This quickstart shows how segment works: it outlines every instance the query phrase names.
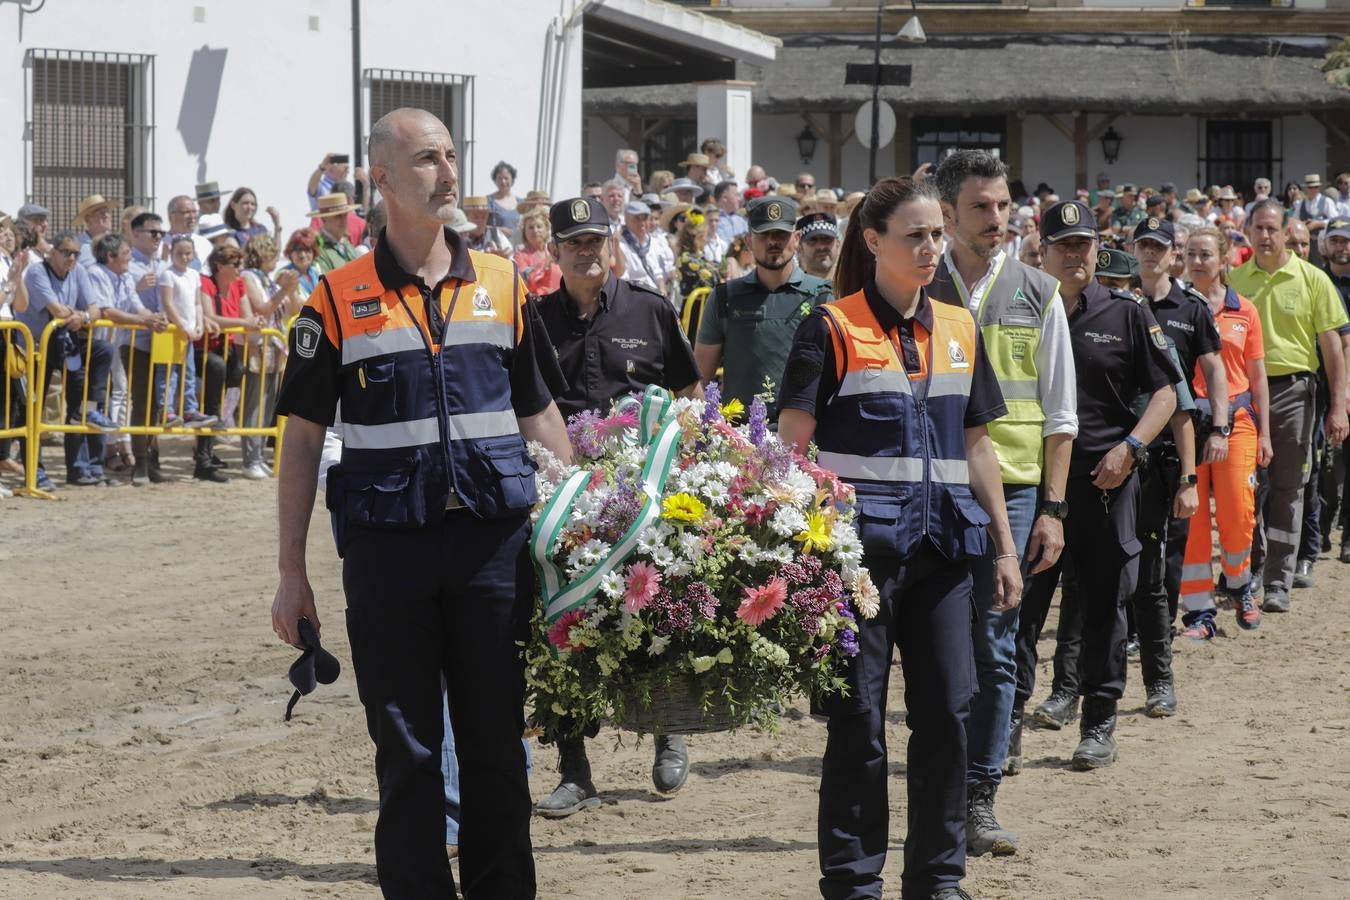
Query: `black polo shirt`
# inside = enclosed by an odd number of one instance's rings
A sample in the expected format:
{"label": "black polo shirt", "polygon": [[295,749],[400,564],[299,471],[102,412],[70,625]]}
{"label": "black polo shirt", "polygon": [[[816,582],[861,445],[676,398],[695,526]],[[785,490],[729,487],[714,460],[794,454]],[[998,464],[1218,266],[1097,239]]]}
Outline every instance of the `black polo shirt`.
{"label": "black polo shirt", "polygon": [[[314,321],[321,336],[314,352],[308,356],[295,352],[294,340],[298,330],[292,327],[290,352],[277,401],[277,415],[295,415],[319,424],[332,425],[343,385],[341,349],[333,345],[324,326],[324,309],[332,313],[326,278],[320,280],[299,316]],[[451,268],[435,288],[429,288],[418,275],[403,270],[383,240],[376,242],[373,261],[382,288],[396,291],[409,284],[417,286],[423,303],[408,303],[413,317],[428,324],[428,330],[439,345],[457,283],[475,283],[476,274],[470,254],[459,234],[448,228],[443,233],[453,255]],[[527,302],[526,326],[508,365],[513,409],[520,418],[540,414],[564,384],[553,353],[541,327],[534,301],[526,296],[523,284],[518,282],[518,289]]]}
{"label": "black polo shirt", "polygon": [[1179,280],[1171,279],[1171,290],[1161,299],[1149,301],[1149,310],[1166,335],[1173,340],[1182,368],[1182,376],[1189,381],[1198,357],[1208,353],[1218,353],[1221,348],[1221,340],[1215,320],[1206,300],[1189,290]]}
{"label": "black polo shirt", "polygon": [[[795,409],[804,411],[818,418],[817,410],[827,405],[841,386],[826,311],[818,305],[797,329],[789,355],[778,403],[779,409]],[[895,336],[899,356],[907,373],[913,374],[922,371],[919,346],[915,338],[915,322],[931,335],[933,327],[933,311],[926,290],[922,292],[913,317],[905,318],[881,296],[872,280],[864,286],[864,294],[870,310],[884,330]],[[963,424],[966,429],[983,425],[1007,414],[1006,406],[994,372],[986,358],[982,337],[977,330],[976,352],[972,372],[972,383]]]}
{"label": "black polo shirt", "polygon": [[568,293],[565,278],[558,290],[539,299],[538,308],[545,333],[555,350],[568,388],[554,398],[565,418],[586,409],[606,412],[613,401],[627,394],[641,391],[653,383],[675,392],[691,387],[699,377],[692,350],[670,302],[656,292],[610,275],[603,284],[597,309],[589,319],[581,317],[575,300]]}
{"label": "black polo shirt", "polygon": [[1178,380],[1167,346],[1166,337],[1147,307],[1122,291],[1119,295],[1094,280],[1086,286],[1078,301],[1065,300],[1076,372],[1079,432],[1073,443],[1070,476],[1087,475],[1107,452],[1123,441],[1139,422],[1131,407],[1138,394],[1153,392]]}
{"label": "black polo shirt", "polygon": [[[1343,275],[1336,275],[1328,265],[1323,268],[1326,273],[1336,288],[1346,308],[1347,314],[1350,317],[1350,273]],[[1350,323],[1338,330],[1342,335],[1350,331]]]}

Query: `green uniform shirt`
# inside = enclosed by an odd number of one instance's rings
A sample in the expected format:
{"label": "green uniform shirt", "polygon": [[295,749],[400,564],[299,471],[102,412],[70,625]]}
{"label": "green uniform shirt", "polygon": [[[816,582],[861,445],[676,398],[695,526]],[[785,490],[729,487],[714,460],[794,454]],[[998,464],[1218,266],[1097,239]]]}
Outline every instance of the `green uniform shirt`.
{"label": "green uniform shirt", "polygon": [[697,343],[722,346],[723,400],[738,399],[748,407],[754,396],[762,391],[766,377],[779,387],[782,383],[784,369],[797,327],[815,306],[833,299],[832,286],[823,279],[806,273],[794,261],[793,270],[785,284],[769,292],[759,281],[756,270],[715,288],[702,312],[697,338]]}
{"label": "green uniform shirt", "polygon": [[1136,206],[1128,210],[1118,206],[1111,214],[1111,225],[1122,228],[1131,229],[1146,218],[1145,210],[1137,203]]}
{"label": "green uniform shirt", "polygon": [[1260,315],[1265,349],[1265,363],[1268,376],[1318,371],[1317,339],[1319,333],[1337,330],[1347,322],[1346,309],[1335,286],[1323,271],[1290,252],[1289,261],[1274,273],[1268,273],[1258,267],[1254,258],[1231,272],[1229,282],[1233,289],[1251,301]]}
{"label": "green uniform shirt", "polygon": [[318,250],[315,261],[320,270],[325,274],[336,269],[357,258],[358,254],[352,244],[345,239],[339,242],[334,242],[325,234],[321,232],[315,237]]}

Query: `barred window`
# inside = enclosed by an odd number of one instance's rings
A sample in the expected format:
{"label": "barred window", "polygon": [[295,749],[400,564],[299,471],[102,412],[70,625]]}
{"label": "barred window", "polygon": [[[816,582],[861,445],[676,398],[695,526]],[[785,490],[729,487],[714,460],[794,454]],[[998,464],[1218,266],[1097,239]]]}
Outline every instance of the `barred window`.
{"label": "barred window", "polygon": [[[1206,120],[1205,156],[1200,160],[1205,174],[1204,184],[1233,185],[1237,191],[1250,192],[1256,177],[1275,178],[1282,162],[1273,152],[1274,143],[1271,120]],[[1276,192],[1281,188],[1277,183]]]}
{"label": "barred window", "polygon": [[31,48],[24,59],[27,124],[25,131],[26,199],[51,209],[53,228],[64,227],[72,220],[82,197],[100,193],[115,206],[115,216],[128,205],[154,206],[154,161],[153,56],[145,55]]}
{"label": "barred window", "polygon": [[447,126],[459,155],[460,194],[473,194],[474,104],[474,76],[401,70],[366,69],[363,74],[368,96],[365,133],[368,137],[372,124],[391,111],[404,107],[420,108],[434,114]]}

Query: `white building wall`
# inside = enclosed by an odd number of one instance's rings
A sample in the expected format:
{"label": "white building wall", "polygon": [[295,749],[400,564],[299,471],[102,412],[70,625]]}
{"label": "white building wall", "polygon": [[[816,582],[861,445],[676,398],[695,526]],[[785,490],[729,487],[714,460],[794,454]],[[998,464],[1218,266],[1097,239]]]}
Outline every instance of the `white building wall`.
{"label": "white building wall", "polygon": [[[1336,174],[1327,171],[1327,138],[1325,128],[1309,115],[1285,117],[1284,122],[1283,149],[1283,165],[1277,163],[1272,179],[1277,182],[1276,191],[1282,191],[1284,184],[1290,181],[1302,182],[1307,174],[1318,173],[1324,177],[1324,183],[1328,183],[1327,176]],[[1275,150],[1277,157],[1281,152],[1279,130],[1277,126],[1275,133],[1276,146]]]}
{"label": "white building wall", "polygon": [[[10,88],[0,93],[0,209],[12,211],[23,202],[25,97],[22,89],[24,53],[31,48],[154,54],[155,207],[162,211],[171,195],[190,191],[199,180],[216,180],[226,189],[246,185],[256,190],[261,206],[277,205],[287,230],[300,224],[306,211],[305,183],[324,153],[353,151],[350,3],[346,0],[178,0],[150,5],[134,0],[61,0],[23,18],[22,42],[11,27],[18,10],[6,8],[0,67]],[[560,0],[498,0],[489,16],[472,0],[429,4],[415,0],[367,0],[362,9],[362,67],[475,75],[475,147],[471,171],[461,171],[462,191],[488,192],[490,167],[500,158],[512,162],[520,172],[519,194],[533,187],[544,42],[550,20],[560,12]],[[226,51],[207,151],[200,157],[189,152],[178,127],[183,112],[208,108],[211,95],[184,96],[194,52],[206,48]],[[580,185],[580,39],[569,53],[559,130],[556,193],[573,193]],[[505,58],[499,41],[501,21],[512,22],[512,46]]]}
{"label": "white building wall", "polygon": [[[624,148],[627,142],[623,136],[598,116],[591,116],[587,118],[586,139],[586,155],[583,181],[594,181],[602,183],[615,175],[614,162],[618,151]],[[621,124],[627,120],[624,116],[615,120]],[[645,178],[648,173],[642,173]]]}

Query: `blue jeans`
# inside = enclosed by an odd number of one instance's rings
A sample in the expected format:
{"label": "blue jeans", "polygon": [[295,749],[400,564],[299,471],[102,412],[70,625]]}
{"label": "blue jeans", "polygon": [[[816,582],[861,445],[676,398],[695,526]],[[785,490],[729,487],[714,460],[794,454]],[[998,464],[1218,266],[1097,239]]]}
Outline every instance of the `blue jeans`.
{"label": "blue jeans", "polygon": [[[459,844],[460,803],[459,772],[447,694],[443,699],[444,737],[441,750],[442,770],[444,783],[446,832],[446,844],[451,845]],[[532,763],[529,742],[526,738],[521,740],[524,747],[527,775],[531,771]]]}
{"label": "blue jeans", "polygon": [[[1011,711],[1013,707],[1016,682],[1015,656],[1020,607],[1002,612],[993,612],[995,547],[991,539],[986,556],[972,561],[975,606],[977,613],[972,632],[978,682],[967,722],[967,783],[1001,782],[1002,768],[1008,749]],[[1021,565],[1034,522],[1038,496],[1038,486],[1005,484],[1003,488],[1010,526]]]}
{"label": "blue jeans", "polygon": [[[178,408],[179,377],[185,377],[183,408],[184,413],[198,412],[196,362],[195,345],[187,344],[184,364],[169,364],[169,388],[166,408],[176,413]],[[156,391],[162,390],[162,381],[157,380]]]}

